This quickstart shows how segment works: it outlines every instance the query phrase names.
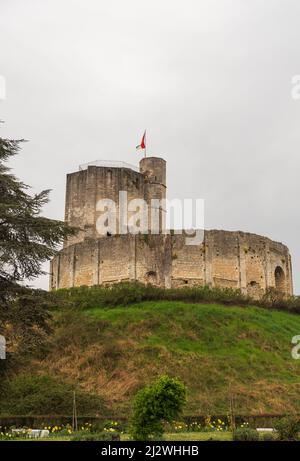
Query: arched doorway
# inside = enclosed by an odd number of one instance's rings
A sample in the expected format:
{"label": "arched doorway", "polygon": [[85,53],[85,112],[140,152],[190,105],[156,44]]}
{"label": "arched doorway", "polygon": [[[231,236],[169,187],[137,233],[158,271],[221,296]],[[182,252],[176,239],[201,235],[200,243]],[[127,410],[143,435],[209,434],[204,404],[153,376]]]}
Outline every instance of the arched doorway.
{"label": "arched doorway", "polygon": [[275,270],[275,284],[276,290],[281,291],[279,292],[285,293],[286,291],[286,284],[285,275],[283,269],[279,266],[277,266]]}

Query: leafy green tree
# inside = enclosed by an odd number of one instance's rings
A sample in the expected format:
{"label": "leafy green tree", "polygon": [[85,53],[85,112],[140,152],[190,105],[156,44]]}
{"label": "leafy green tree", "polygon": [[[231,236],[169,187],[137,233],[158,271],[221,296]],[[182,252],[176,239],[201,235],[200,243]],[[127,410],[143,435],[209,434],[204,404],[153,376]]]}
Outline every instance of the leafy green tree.
{"label": "leafy green tree", "polygon": [[134,440],[146,441],[151,439],[158,440],[162,438],[164,429],[163,422],[165,421],[170,423],[179,416],[186,402],[186,390],[185,386],[179,379],[162,376],[157,381],[141,390],[137,394],[135,398],[133,412],[131,430],[131,435]]}

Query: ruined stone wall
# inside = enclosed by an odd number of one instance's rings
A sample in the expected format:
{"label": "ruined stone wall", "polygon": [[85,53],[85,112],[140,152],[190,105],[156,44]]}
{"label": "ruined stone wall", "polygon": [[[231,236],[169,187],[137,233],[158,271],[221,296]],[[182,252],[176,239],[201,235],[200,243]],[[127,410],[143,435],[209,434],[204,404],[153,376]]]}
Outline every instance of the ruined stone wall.
{"label": "ruined stone wall", "polygon": [[132,281],[136,280],[168,288],[172,287],[206,285],[213,287],[239,288],[244,293],[258,298],[270,287],[276,287],[286,294],[292,294],[292,278],[291,259],[287,246],[258,235],[240,232],[231,232],[219,230],[205,231],[203,244],[199,245],[185,245],[185,235],[170,234],[148,235],[120,235],[98,239],[88,239],[65,248],[51,261],[51,272],[50,289],[85,285],[110,284],[122,281]]}
{"label": "ruined stone wall", "polygon": [[144,198],[145,192],[144,176],[140,173],[134,171],[128,168],[112,168],[93,166],[89,166],[86,170],[80,171],[67,175],[65,214],[65,220],[69,225],[82,229],[74,236],[69,238],[64,245],[65,247],[82,241],[86,238],[98,238],[101,236],[97,233],[96,222],[102,211],[97,210],[97,205],[100,200],[107,199],[113,200],[116,204],[117,227],[118,226],[119,204],[119,191],[127,191],[128,201],[137,198]]}
{"label": "ruined stone wall", "polygon": [[[207,285],[212,287],[235,288],[241,289],[243,293],[259,298],[268,288],[273,287],[281,290],[286,294],[293,294],[291,260],[287,246],[258,235],[240,232],[231,232],[219,230],[205,231],[204,243],[200,247],[194,246],[185,246],[184,241],[184,236],[176,236],[173,246],[172,286],[191,285]],[[280,268],[282,273],[281,285],[276,284],[275,275],[276,268]]]}

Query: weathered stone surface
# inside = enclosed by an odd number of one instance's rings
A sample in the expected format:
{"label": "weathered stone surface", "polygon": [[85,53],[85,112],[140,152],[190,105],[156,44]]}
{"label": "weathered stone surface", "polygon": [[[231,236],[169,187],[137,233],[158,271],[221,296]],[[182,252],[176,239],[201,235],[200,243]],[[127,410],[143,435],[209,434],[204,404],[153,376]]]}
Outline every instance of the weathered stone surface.
{"label": "weathered stone surface", "polygon": [[202,245],[188,246],[184,244],[184,235],[120,235],[97,239],[90,239],[65,247],[51,262],[51,289],[84,285],[106,284],[136,280],[164,287],[171,287],[204,285],[235,288],[240,288],[242,292],[258,297],[270,287],[276,287],[287,294],[292,294],[291,258],[287,247],[263,237],[248,233],[213,230],[205,232],[205,238]]}

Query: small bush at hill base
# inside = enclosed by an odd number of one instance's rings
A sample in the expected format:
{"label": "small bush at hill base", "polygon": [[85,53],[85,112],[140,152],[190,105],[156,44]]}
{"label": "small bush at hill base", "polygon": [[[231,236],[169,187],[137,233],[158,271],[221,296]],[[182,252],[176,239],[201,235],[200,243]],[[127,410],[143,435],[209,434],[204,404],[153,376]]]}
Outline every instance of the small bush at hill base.
{"label": "small bush at hill base", "polygon": [[243,428],[245,429],[240,428],[235,430],[233,436],[233,440],[236,441],[258,441],[259,439],[259,434],[256,430],[248,428]]}
{"label": "small bush at hill base", "polygon": [[277,438],[275,434],[271,433],[264,433],[266,434],[262,434],[262,441],[266,442],[275,441],[277,440]]}
{"label": "small bush at hill base", "polygon": [[[73,386],[51,376],[46,375],[40,376],[20,375],[13,378],[8,379],[3,382],[0,395],[0,406],[2,415],[39,415],[46,414],[53,415],[72,414],[73,404]],[[102,397],[82,391],[77,391],[77,409],[82,415],[86,415],[95,410],[95,408],[103,413],[105,411],[105,407]]]}
{"label": "small bush at hill base", "polygon": [[153,384],[144,388],[137,393],[134,403],[133,415],[132,420],[132,424],[130,432],[133,439],[142,441],[151,440],[161,440],[163,435],[163,421],[170,422],[179,416],[186,401],[186,390],[185,386],[180,380],[170,378],[167,376],[162,376]]}
{"label": "small bush at hill base", "polygon": [[288,418],[283,418],[279,421],[276,423],[275,428],[278,434],[278,439],[282,441],[289,441],[298,440],[298,434],[300,430],[300,419],[297,417],[292,417]]}

